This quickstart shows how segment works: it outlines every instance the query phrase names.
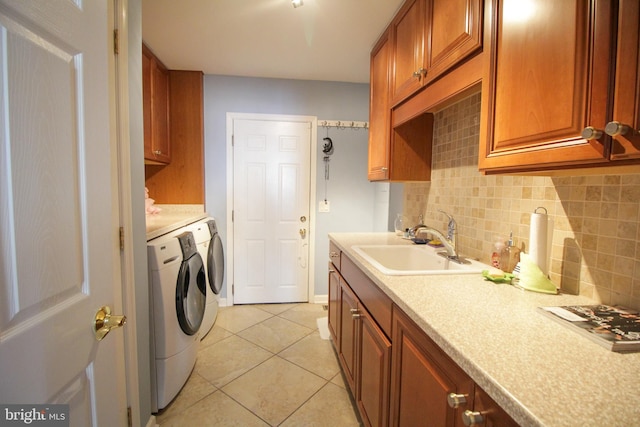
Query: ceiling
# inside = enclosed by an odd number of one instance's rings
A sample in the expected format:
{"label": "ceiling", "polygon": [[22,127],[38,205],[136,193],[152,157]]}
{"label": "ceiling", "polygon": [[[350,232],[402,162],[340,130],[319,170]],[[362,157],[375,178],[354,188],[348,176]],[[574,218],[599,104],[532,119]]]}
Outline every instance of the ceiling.
{"label": "ceiling", "polygon": [[304,5],[294,9],[290,0],[142,0],[142,39],[169,69],[186,70],[200,70],[207,74],[310,80],[369,83],[369,55],[371,48],[388,24],[403,0],[304,0]]}

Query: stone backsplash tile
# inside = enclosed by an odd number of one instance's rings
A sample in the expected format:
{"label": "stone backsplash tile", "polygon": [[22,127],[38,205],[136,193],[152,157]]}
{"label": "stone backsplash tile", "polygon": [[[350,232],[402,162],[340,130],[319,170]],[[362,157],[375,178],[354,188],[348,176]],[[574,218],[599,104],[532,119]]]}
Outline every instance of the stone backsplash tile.
{"label": "stone backsplash tile", "polygon": [[431,183],[405,183],[403,210],[410,224],[416,224],[421,214],[425,223],[446,231],[446,217],[437,210],[441,209],[453,215],[458,223],[458,246],[462,254],[488,263],[495,241],[507,239],[512,230],[516,246],[528,251],[530,215],[539,206],[545,207],[554,222],[550,277],[564,292],[578,293],[611,304],[621,304],[640,309],[640,174],[567,176],[556,177],[495,175],[484,176],[478,172],[477,163],[479,141],[480,97],[479,92],[435,114],[434,142]]}

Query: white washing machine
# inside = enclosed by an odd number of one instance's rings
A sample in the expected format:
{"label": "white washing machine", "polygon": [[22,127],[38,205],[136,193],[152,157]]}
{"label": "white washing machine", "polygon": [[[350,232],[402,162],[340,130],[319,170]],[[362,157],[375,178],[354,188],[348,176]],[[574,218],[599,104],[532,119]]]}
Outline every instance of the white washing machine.
{"label": "white washing machine", "polygon": [[210,217],[185,227],[193,233],[199,253],[203,259],[206,272],[207,272],[207,284],[205,313],[201,328],[201,340],[210,331],[214,324],[216,319],[219,305],[219,296],[224,278],[224,255],[222,242],[217,230],[215,219]]}
{"label": "white washing machine", "polygon": [[151,337],[152,364],[151,368],[152,390],[152,408],[154,413],[164,408],[178,393],[187,380],[195,365],[200,335],[200,329],[204,315],[206,300],[206,275],[203,260],[198,252],[193,234],[183,229],[148,242],[148,254],[150,287]]}

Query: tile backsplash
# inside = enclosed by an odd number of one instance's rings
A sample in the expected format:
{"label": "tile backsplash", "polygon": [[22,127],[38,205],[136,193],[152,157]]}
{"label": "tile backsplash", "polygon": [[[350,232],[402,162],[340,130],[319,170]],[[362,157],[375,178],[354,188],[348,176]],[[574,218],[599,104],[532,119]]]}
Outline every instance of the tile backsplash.
{"label": "tile backsplash", "polygon": [[424,222],[446,232],[447,218],[437,210],[441,209],[453,215],[458,225],[458,249],[461,254],[488,263],[495,243],[498,239],[506,240],[512,230],[515,244],[528,253],[530,216],[538,206],[546,208],[554,223],[550,270],[550,279],[565,292],[578,293],[609,304],[621,304],[640,310],[640,174],[568,176],[556,177],[526,176],[484,176],[477,169],[480,111],[480,92],[435,114],[433,148],[432,181],[423,183],[405,183],[404,189],[403,212],[411,224],[416,224],[420,214],[424,215]]}

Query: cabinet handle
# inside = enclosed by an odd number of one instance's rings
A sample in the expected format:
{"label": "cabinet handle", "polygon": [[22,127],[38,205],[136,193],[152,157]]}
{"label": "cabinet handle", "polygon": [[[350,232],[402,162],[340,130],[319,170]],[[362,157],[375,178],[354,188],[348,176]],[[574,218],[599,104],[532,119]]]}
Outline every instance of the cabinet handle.
{"label": "cabinet handle", "polygon": [[422,68],[421,68],[418,70],[413,72],[413,77],[420,78],[424,75],[426,75],[426,69]]}
{"label": "cabinet handle", "polygon": [[156,155],[161,155],[162,153],[162,151],[160,150],[155,150],[153,153]]}
{"label": "cabinet handle", "polygon": [[339,256],[340,255],[336,252],[332,251],[330,253],[330,257],[333,258],[335,258]]}
{"label": "cabinet handle", "polygon": [[381,171],[385,172],[389,169],[387,167],[383,167],[382,166]]}
{"label": "cabinet handle", "polygon": [[462,415],[464,425],[468,427],[480,425],[484,423],[484,419],[483,415],[479,412],[475,412],[470,410],[466,410]]}
{"label": "cabinet handle", "polygon": [[633,129],[629,126],[621,123],[617,121],[612,121],[607,124],[605,128],[605,132],[609,135],[613,137],[624,135],[630,132]]}
{"label": "cabinet handle", "polygon": [[352,313],[352,318],[356,319],[361,317],[361,314],[359,314],[359,309],[355,308],[351,308],[353,309],[350,309],[350,313]]}
{"label": "cabinet handle", "polygon": [[336,271],[337,270],[331,269],[329,269],[329,273],[335,273]]}
{"label": "cabinet handle", "polygon": [[468,395],[463,394],[449,393],[447,397],[447,401],[449,406],[452,408],[458,408],[462,405],[466,405],[467,401],[466,399]]}
{"label": "cabinet handle", "polygon": [[587,126],[589,127],[584,128],[581,134],[581,138],[588,140],[598,140],[602,137],[603,133],[602,131],[595,128],[591,126]]}

